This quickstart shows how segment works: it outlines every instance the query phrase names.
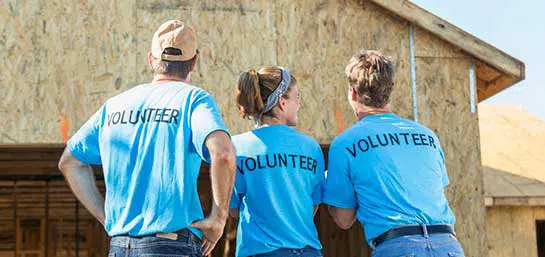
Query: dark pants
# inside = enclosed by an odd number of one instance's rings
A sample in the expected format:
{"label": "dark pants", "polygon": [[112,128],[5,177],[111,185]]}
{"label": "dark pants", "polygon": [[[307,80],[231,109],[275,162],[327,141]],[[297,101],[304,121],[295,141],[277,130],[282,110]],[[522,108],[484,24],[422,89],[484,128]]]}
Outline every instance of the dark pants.
{"label": "dark pants", "polygon": [[153,236],[136,237],[124,236],[114,236],[111,240],[110,244],[109,257],[202,257],[201,241],[188,230],[184,230],[183,233],[178,233],[177,240],[175,240]]}

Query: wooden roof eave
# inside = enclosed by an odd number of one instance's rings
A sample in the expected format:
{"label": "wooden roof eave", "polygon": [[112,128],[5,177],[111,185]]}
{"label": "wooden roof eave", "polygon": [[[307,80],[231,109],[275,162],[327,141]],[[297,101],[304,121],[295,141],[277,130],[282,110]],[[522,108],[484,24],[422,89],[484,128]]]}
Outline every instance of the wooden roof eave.
{"label": "wooden roof eave", "polygon": [[369,0],[372,2],[402,18],[430,32],[436,36],[444,40],[457,47],[498,71],[500,76],[493,81],[489,81],[478,77],[481,83],[478,83],[478,100],[481,101],[494,95],[524,79],[525,77],[525,64],[521,61],[450,23],[407,0]]}
{"label": "wooden roof eave", "polygon": [[509,196],[499,197],[489,196],[485,196],[485,207],[512,206],[523,206],[544,207],[545,205],[545,196]]}

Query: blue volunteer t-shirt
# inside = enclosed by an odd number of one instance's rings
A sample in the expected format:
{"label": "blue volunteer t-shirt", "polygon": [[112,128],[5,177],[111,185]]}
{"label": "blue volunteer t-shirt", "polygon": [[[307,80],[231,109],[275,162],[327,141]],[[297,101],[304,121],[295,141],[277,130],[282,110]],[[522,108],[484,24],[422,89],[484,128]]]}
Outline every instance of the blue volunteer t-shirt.
{"label": "blue volunteer t-shirt", "polygon": [[[103,166],[106,190],[105,203],[105,228],[109,236],[125,234],[136,236],[148,235],[159,232],[171,232],[186,228],[193,222],[204,218],[197,191],[197,179],[202,159],[209,161],[209,155],[205,145],[205,139],[211,133],[218,130],[227,131],[215,102],[207,92],[199,88],[181,82],[171,82],[157,85],[143,84],[109,99],[80,129],[68,142],[68,149],[76,159],[84,163]],[[199,236],[203,236],[198,229],[189,228]]]}
{"label": "blue volunteer t-shirt", "polygon": [[321,204],[324,178],[324,162],[322,150],[317,142],[312,138],[285,125],[274,125],[259,128],[233,137],[233,142],[237,152],[237,173],[230,208],[239,208],[240,212],[237,236],[237,243],[236,256],[247,256],[274,251],[280,248],[287,248],[296,249],[308,246],[317,249],[322,249],[314,222],[313,206]]}
{"label": "blue volunteer t-shirt", "polygon": [[324,202],[332,206],[343,208],[357,208],[357,217],[364,229],[369,246],[373,239],[392,228],[400,225],[421,224],[454,224],[455,218],[449,207],[443,190],[449,184],[445,164],[445,159],[437,137],[433,131],[417,123],[390,113],[365,117],[336,138],[330,146],[327,177],[324,188]]}

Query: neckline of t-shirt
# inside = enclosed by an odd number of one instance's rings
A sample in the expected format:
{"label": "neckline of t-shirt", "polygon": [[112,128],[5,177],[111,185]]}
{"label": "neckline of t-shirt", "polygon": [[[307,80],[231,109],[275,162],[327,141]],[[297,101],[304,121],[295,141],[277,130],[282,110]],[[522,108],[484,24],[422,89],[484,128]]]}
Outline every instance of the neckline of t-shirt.
{"label": "neckline of t-shirt", "polygon": [[377,119],[382,119],[395,118],[399,117],[397,115],[391,112],[389,113],[387,113],[375,114],[367,116],[361,119],[360,121],[367,121]]}
{"label": "neckline of t-shirt", "polygon": [[194,86],[186,82],[180,81],[166,81],[164,82],[154,84],[150,82],[148,83],[142,84],[143,86],[150,87],[158,87],[174,85],[187,86]]}
{"label": "neckline of t-shirt", "polygon": [[272,125],[268,125],[259,127],[254,129],[254,131],[266,129],[279,128],[289,128],[287,129],[291,128],[286,124],[274,124]]}

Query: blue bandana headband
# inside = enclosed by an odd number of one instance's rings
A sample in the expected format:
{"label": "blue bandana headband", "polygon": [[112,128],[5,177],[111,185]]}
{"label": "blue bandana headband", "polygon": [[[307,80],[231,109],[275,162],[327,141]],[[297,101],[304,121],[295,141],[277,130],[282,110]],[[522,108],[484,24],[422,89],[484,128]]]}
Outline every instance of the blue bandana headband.
{"label": "blue bandana headband", "polygon": [[256,123],[259,123],[259,119],[263,114],[268,112],[273,109],[273,108],[278,102],[280,97],[285,94],[289,87],[291,81],[291,76],[290,72],[286,69],[282,67],[280,67],[281,71],[282,79],[281,81],[274,91],[268,96],[267,101],[262,112],[257,116],[255,118]]}

